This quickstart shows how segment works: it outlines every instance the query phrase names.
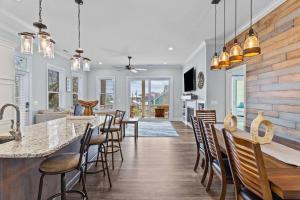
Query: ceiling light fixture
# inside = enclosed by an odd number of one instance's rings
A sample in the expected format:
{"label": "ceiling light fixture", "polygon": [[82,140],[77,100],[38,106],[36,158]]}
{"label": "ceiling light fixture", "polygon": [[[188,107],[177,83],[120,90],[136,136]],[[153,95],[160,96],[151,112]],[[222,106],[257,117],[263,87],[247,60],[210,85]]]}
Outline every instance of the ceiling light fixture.
{"label": "ceiling light fixture", "polygon": [[168,49],[169,51],[173,51],[175,49],[173,47],[169,47]]}
{"label": "ceiling light fixture", "polygon": [[167,65],[167,62],[163,62],[164,65]]}
{"label": "ceiling light fixture", "polygon": [[226,23],[225,25],[226,21],[226,0],[224,0],[224,33],[223,37],[224,35],[224,43],[223,50],[219,57],[219,67],[224,68],[226,68],[230,66],[229,55],[227,51],[226,50],[225,37],[226,31],[225,33],[226,29],[225,30]]}
{"label": "ceiling light fixture", "polygon": [[[42,21],[42,0],[39,0],[39,20],[38,22],[34,22],[33,25],[34,27],[38,28],[37,39],[38,37],[38,52],[43,54],[45,57],[52,58],[54,57],[54,49],[55,43],[51,36],[48,32],[44,31],[48,28],[47,27]],[[23,32],[19,33],[21,40],[21,53],[28,54],[33,54],[33,41],[35,37],[35,33]]]}
{"label": "ceiling light fixture", "polygon": [[231,63],[235,63],[243,61],[243,51],[240,45],[237,40],[237,0],[235,0],[235,34],[234,43],[230,50],[230,58],[229,58]]}
{"label": "ceiling light fixture", "polygon": [[254,30],[252,26],[253,24],[252,20],[253,16],[253,2],[254,1],[250,0],[251,4],[250,8],[250,28],[245,40],[244,47],[243,51],[244,57],[252,57],[260,54],[261,53],[260,42],[257,35]]}
{"label": "ceiling light fixture", "polygon": [[220,69],[219,64],[218,55],[216,49],[216,37],[217,21],[217,3],[213,3],[215,7],[215,16],[214,20],[215,22],[214,26],[215,24],[214,30],[215,28],[214,32],[215,30],[214,41],[214,51],[215,49],[214,56],[212,57],[211,64],[211,70],[220,70],[221,68]]}
{"label": "ceiling light fixture", "polygon": [[101,61],[97,64],[102,65],[103,63]]}
{"label": "ceiling light fixture", "polygon": [[83,5],[83,0],[75,0],[76,4],[78,4],[78,47],[75,51],[75,53],[71,59],[71,70],[76,71],[80,69],[81,67],[81,62],[83,66],[83,71],[90,71],[90,67],[91,61],[90,59],[86,57],[83,57],[80,55],[84,53],[84,51],[81,47],[81,21],[80,14],[81,14],[80,10],[80,6]]}

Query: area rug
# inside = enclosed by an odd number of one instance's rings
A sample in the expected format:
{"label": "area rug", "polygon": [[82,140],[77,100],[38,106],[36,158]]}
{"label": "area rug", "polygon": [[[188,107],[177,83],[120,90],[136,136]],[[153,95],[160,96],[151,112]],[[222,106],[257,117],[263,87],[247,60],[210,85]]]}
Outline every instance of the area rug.
{"label": "area rug", "polygon": [[[174,137],[178,136],[177,132],[176,131],[170,122],[166,121],[162,121],[150,122],[139,121],[139,137]],[[132,125],[128,125],[126,129],[126,136],[134,136],[134,126]]]}

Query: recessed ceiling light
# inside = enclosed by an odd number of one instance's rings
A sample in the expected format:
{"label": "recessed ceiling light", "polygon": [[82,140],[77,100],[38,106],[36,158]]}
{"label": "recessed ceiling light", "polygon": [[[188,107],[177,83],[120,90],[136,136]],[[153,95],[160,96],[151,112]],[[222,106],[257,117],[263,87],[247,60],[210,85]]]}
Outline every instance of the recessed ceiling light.
{"label": "recessed ceiling light", "polygon": [[21,2],[23,0],[14,0],[17,2]]}
{"label": "recessed ceiling light", "polygon": [[164,65],[167,65],[167,62],[163,62]]}
{"label": "recessed ceiling light", "polygon": [[101,65],[104,63],[100,62],[97,64]]}
{"label": "recessed ceiling light", "polygon": [[173,47],[169,47],[168,49],[169,51],[173,51],[175,49]]}

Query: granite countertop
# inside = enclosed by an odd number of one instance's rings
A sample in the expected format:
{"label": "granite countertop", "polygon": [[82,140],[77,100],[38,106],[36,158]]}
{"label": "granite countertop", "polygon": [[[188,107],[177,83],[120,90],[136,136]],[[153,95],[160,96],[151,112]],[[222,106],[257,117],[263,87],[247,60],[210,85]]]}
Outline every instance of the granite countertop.
{"label": "granite countertop", "polygon": [[[84,130],[87,122],[90,122],[94,125],[99,125],[104,121],[104,117],[96,116],[98,117],[90,116],[89,117],[83,116],[76,117],[71,115],[70,117],[62,118],[46,122],[24,127],[21,129],[22,133],[22,141],[15,141],[15,140],[1,144],[0,145],[0,158],[29,158],[44,157],[49,155],[59,150],[78,139],[84,134]],[[0,139],[4,139],[12,137],[8,133],[0,134]]]}

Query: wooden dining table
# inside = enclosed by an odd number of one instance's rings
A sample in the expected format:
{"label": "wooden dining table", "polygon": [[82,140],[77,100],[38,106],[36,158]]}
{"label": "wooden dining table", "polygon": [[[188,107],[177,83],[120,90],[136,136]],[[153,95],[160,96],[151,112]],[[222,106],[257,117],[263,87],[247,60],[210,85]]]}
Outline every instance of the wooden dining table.
{"label": "wooden dining table", "polygon": [[[276,194],[283,199],[300,199],[300,167],[288,164],[285,163],[265,153],[263,153],[265,165],[270,183],[271,189]],[[215,124],[215,127],[218,139],[219,144],[222,152],[226,153],[225,143],[222,132],[223,127],[224,127],[222,123],[217,123],[219,124]],[[240,137],[249,139],[251,134],[243,130],[238,130],[232,133]],[[300,160],[300,156],[298,159]]]}

